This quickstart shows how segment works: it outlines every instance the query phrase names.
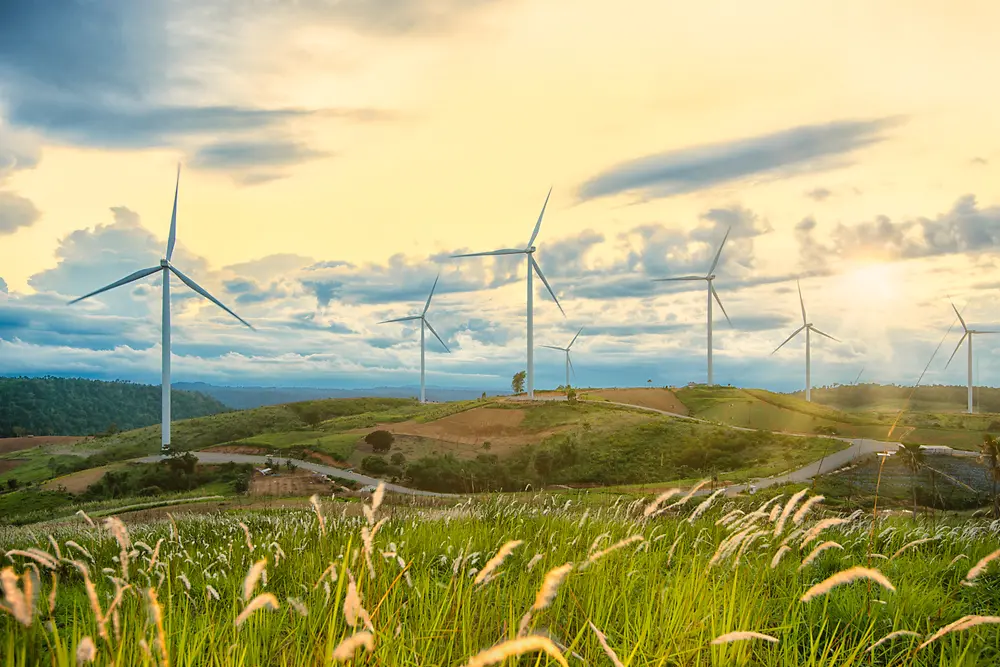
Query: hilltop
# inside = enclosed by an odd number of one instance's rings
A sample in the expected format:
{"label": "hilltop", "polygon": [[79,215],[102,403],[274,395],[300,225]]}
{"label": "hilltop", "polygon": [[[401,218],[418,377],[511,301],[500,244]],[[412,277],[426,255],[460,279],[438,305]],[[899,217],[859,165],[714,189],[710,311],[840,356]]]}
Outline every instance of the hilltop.
{"label": "hilltop", "polygon": [[[846,411],[893,411],[904,410],[939,413],[965,413],[967,409],[967,387],[950,385],[928,385],[915,388],[906,386],[863,383],[861,384],[814,388],[811,393],[814,402]],[[1000,413],[1000,388],[990,387],[973,387],[974,406],[977,413]],[[804,392],[794,392],[793,396],[804,398]]]}
{"label": "hilltop", "polygon": [[[33,378],[23,377],[0,377],[0,438],[24,436],[83,436],[121,430],[130,430],[159,423],[161,415],[161,387],[121,381],[108,381],[50,377]],[[187,391],[172,391],[172,413],[177,420],[216,414],[230,410],[222,402],[203,394]]]}

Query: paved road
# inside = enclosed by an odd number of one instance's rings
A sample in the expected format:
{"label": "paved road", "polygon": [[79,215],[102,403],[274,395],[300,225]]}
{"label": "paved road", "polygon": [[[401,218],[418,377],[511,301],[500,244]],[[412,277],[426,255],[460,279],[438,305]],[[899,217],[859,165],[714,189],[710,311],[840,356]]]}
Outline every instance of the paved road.
{"label": "paved road", "polygon": [[[290,460],[298,467],[322,474],[337,478],[354,481],[360,484],[378,486],[380,480],[360,474],[334,467],[296,459],[289,459],[284,457],[249,455],[233,453],[192,451],[191,453],[201,462],[211,464],[218,464],[232,462],[241,464],[246,463],[257,465],[265,464],[269,459],[276,463]],[[421,496],[455,498],[456,494],[446,494],[413,489],[393,484],[385,483],[386,490],[397,493]],[[161,456],[155,455],[135,460],[146,463],[154,463],[161,460]]]}

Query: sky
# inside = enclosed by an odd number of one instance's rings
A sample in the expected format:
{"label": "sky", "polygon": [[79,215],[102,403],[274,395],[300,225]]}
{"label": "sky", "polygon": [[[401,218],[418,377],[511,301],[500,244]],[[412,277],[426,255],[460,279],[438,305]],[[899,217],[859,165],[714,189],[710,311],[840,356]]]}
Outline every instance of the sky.
{"label": "sky", "polygon": [[[77,376],[159,382],[160,284],[152,277],[70,306],[66,302],[158,261],[165,253],[177,165],[181,165],[175,265],[254,326],[252,331],[173,279],[173,380],[235,385],[360,387],[416,384],[419,380],[419,327],[378,322],[420,312],[437,274],[441,277],[427,316],[451,353],[427,335],[427,383],[433,386],[502,389],[526,363],[524,257],[450,259],[452,254],[525,246],[551,187],[535,255],[566,315],[535,279],[536,387],[564,383],[564,355],[543,345],[564,346],[584,327],[573,348],[574,384],[587,386],[679,385],[706,380],[706,294],[703,282],[655,283],[656,278],[704,274],[729,229],[714,283],[731,322],[715,307],[715,382],[793,391],[804,387],[804,342],[801,335],[771,354],[802,322],[795,281],[799,279],[809,321],[839,341],[813,336],[813,384],[861,381],[912,384],[936,351],[923,382],[965,384],[965,349],[945,366],[961,335],[951,300],[971,327],[1000,329],[1000,314],[992,308],[1000,288],[1000,91],[988,83],[1000,66],[1000,4],[984,1],[874,0],[665,3],[655,0],[163,0],[42,0],[0,4],[0,374]],[[1000,385],[1000,336],[975,337],[976,384]]]}

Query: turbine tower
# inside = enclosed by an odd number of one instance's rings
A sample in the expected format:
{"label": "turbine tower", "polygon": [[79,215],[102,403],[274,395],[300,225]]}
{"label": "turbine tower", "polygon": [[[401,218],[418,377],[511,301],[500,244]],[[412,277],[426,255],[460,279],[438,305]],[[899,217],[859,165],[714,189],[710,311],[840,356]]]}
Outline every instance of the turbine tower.
{"label": "turbine tower", "polygon": [[797,284],[800,301],[803,325],[792,333],[788,338],[771,353],[772,355],[801,332],[805,331],[806,340],[805,351],[806,387],[806,400],[811,402],[811,344],[810,333],[814,332],[837,342],[842,342],[837,339],[823,332],[807,321],[806,312],[799,282],[797,279]]}
{"label": "turbine tower", "polygon": [[524,249],[502,249],[486,252],[455,255],[452,258],[525,254],[527,261],[527,364],[526,373],[528,398],[534,398],[533,347],[533,274],[536,272],[565,318],[565,313],[554,292],[542,273],[538,264],[532,254],[537,250],[533,243],[538,235],[544,214],[552,189],[550,188],[529,241]]}
{"label": "turbine tower", "polygon": [[430,305],[432,297],[439,279],[439,273],[435,280],[422,312],[420,315],[405,317],[383,321],[378,323],[406,322],[409,321],[420,320],[421,324],[420,343],[420,362],[421,366],[420,375],[420,402],[425,404],[425,326],[429,329],[435,337],[439,341],[446,351],[450,353],[450,349],[446,345],[430,324],[425,317]]}
{"label": "turbine tower", "polygon": [[171,348],[170,299],[169,277],[171,272],[191,289],[212,302],[252,330],[252,326],[170,263],[176,240],[176,225],[180,170],[178,165],[170,227],[165,257],[161,259],[158,266],[142,269],[104,287],[69,302],[73,304],[96,295],[160,272],[162,281],[161,362],[162,381],[161,388],[161,453],[169,452],[171,439],[171,389],[170,380]]}
{"label": "turbine tower", "polygon": [[713,273],[719,262],[722,251],[732,227],[729,227],[720,245],[709,270],[705,276],[687,276],[672,278],[654,279],[654,282],[695,281],[704,280],[707,284],[707,385],[713,385],[713,344],[712,340],[713,314],[713,297],[731,326],[731,322],[713,285],[713,281],[716,277]]}
{"label": "turbine tower", "polygon": [[566,379],[566,384],[567,390],[570,386],[570,371],[572,368],[575,376],[575,370],[572,365],[570,357],[570,349],[584,328],[581,328],[571,341],[568,346],[564,348],[548,345],[542,346],[551,349],[565,351]]}
{"label": "turbine tower", "polygon": [[967,327],[966,323],[957,309],[952,302],[952,306],[962,325],[964,332],[946,365],[946,369],[960,348],[964,340],[968,338],[967,352],[968,358],[967,362],[968,366],[968,388],[967,411],[969,414],[973,414],[973,336],[981,334],[993,334],[997,331],[977,330],[972,330]]}

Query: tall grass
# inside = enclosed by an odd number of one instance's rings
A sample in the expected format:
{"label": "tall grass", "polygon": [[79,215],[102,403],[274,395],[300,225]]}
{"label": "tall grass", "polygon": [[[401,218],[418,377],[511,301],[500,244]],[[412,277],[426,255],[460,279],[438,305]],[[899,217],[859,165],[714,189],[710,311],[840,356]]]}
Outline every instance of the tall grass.
{"label": "tall grass", "polygon": [[[778,519],[759,501],[718,501],[689,523],[694,508],[682,504],[652,518],[643,515],[650,498],[580,509],[570,500],[542,494],[515,499],[502,495],[429,510],[372,503],[359,518],[327,500],[303,501],[301,510],[175,516],[175,520],[121,526],[113,521],[52,526],[52,538],[38,527],[0,529],[0,549],[7,553],[3,580],[5,613],[0,612],[0,665],[75,665],[78,652],[100,665],[326,665],[339,658],[369,665],[461,665],[524,650],[520,664],[649,665],[988,665],[1000,663],[1000,631],[990,622],[964,620],[915,651],[942,629],[961,619],[993,618],[998,608],[1000,560],[989,560],[969,579],[969,569],[1000,547],[1000,523],[977,522],[934,526],[881,518],[876,526],[859,512],[822,534],[844,548],[825,550],[801,568],[815,544],[802,544],[803,536],[827,516],[817,503],[796,532],[774,531]],[[500,550],[504,555],[482,585],[475,580]],[[783,558],[770,567],[783,542]]]}

